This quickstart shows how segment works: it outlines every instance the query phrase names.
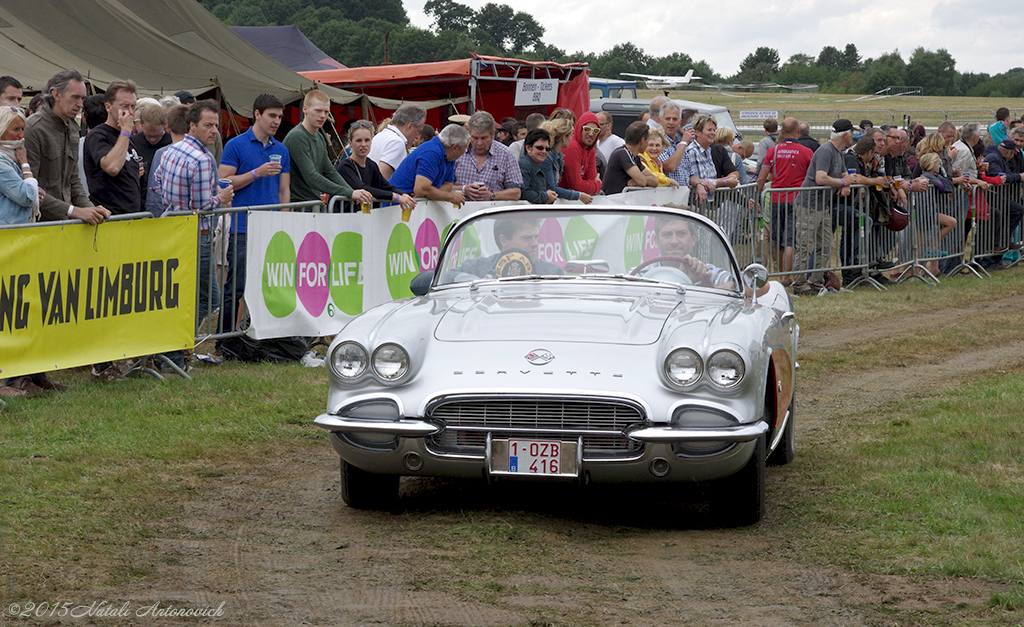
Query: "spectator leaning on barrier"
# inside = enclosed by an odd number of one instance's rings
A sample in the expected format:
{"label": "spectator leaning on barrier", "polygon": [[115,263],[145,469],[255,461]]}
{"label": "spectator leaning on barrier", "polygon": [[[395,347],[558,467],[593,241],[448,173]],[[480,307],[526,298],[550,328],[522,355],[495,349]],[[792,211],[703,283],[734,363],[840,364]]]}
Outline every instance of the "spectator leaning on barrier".
{"label": "spectator leaning on barrier", "polygon": [[461,188],[454,188],[454,163],[467,149],[469,143],[470,135],[463,125],[449,124],[434,138],[422,145],[406,159],[390,179],[391,184],[406,193],[418,198],[448,202],[458,206],[465,202],[465,185]]}
{"label": "spectator leaning on barrier", "polygon": [[94,207],[78,174],[78,141],[81,133],[75,119],[81,110],[87,92],[84,80],[78,70],[71,69],[58,72],[46,84],[46,102],[39,111],[28,119],[25,134],[25,145],[29,164],[46,195],[40,206],[42,220],[80,219],[90,224],[99,224],[110,216],[110,211],[102,207]]}
{"label": "spectator leaning on barrier", "polygon": [[177,104],[166,109],[167,119],[167,129],[171,137],[171,144],[157,150],[154,155],[151,167],[151,174],[149,178],[145,209],[156,217],[160,217],[164,212],[161,188],[156,184],[153,174],[158,170],[163,157],[169,147],[183,140],[188,131],[188,125],[187,118],[189,109],[188,105]]}
{"label": "spectator leaning on barrier", "polygon": [[[0,224],[23,224],[37,221],[40,198],[46,193],[40,190],[27,161],[24,145],[24,133],[26,118],[21,108],[8,105],[0,105]],[[65,391],[68,386],[51,380],[45,372],[7,379],[0,383],[0,397],[27,396],[49,391]]]}
{"label": "spectator leaning on barrier", "polygon": [[[234,196],[233,188],[229,185],[219,190],[216,165],[209,149],[214,143],[219,131],[220,107],[214,100],[202,100],[190,105],[187,116],[188,132],[182,140],[166,148],[158,167],[153,173],[153,185],[160,189],[164,211],[188,211],[193,212],[213,210],[229,204]],[[212,312],[212,306],[220,301],[219,288],[215,282],[211,283],[211,229],[210,220],[207,216],[200,221],[199,247],[197,272],[198,298],[196,309],[197,321],[206,317]],[[171,358],[181,361],[180,356]]]}
{"label": "spectator leaning on barrier", "polygon": [[648,138],[647,148],[642,152],[639,155],[647,170],[653,174],[658,181],[660,187],[664,187],[671,186],[678,187],[678,183],[665,175],[658,160],[663,152],[663,148],[667,144],[667,140],[662,129],[651,129]]}
{"label": "spectator leaning on barrier", "polygon": [[695,132],[687,119],[684,130],[683,117],[684,113],[676,103],[669,101],[662,106],[661,113],[661,121],[665,137],[666,143],[660,156],[661,167],[665,174],[680,186],[685,186],[689,184],[688,179],[680,166],[687,147],[695,139]]}
{"label": "spectator leaning on barrier", "polygon": [[172,139],[166,128],[166,113],[163,106],[158,102],[154,102],[145,106],[137,105],[137,115],[140,128],[131,138],[132,147],[141,159],[142,167],[142,206],[146,207],[148,192],[148,179],[152,171],[153,158],[157,150],[171,144]]}
{"label": "spectator leaning on barrier", "polygon": [[116,80],[109,84],[105,92],[106,121],[89,131],[83,148],[84,164],[91,200],[96,205],[101,205],[110,210],[112,214],[125,214],[139,212],[142,207],[140,158],[131,145],[131,135],[135,120],[136,87],[135,82]]}
{"label": "spectator leaning on barrier", "polygon": [[592,195],[600,193],[602,189],[602,183],[598,175],[597,160],[597,139],[601,131],[601,127],[597,116],[589,111],[585,111],[576,122],[575,129],[568,146],[564,151],[564,171],[559,185],[565,188],[582,192]]}
{"label": "spectator leaning on barrier", "polygon": [[550,119],[541,126],[550,134],[551,147],[545,160],[541,165],[544,171],[549,189],[553,189],[559,197],[568,200],[580,200],[586,204],[592,203],[592,197],[586,193],[560,187],[558,184],[562,178],[564,171],[564,157],[562,153],[569,143],[573,132],[574,122],[567,118],[561,119]]}
{"label": "spectator leaning on barrier", "polygon": [[455,161],[455,186],[464,186],[467,200],[472,201],[519,200],[523,183],[519,166],[508,147],[495,140],[495,122],[491,114],[484,111],[478,111],[472,115],[467,123],[470,139],[471,150],[467,151]]}
{"label": "spectator leaning on barrier", "polygon": [[[802,185],[814,153],[798,141],[799,127],[796,118],[787,118],[783,121],[778,139],[779,143],[768,150],[757,177],[758,193],[760,197],[767,181],[771,181],[772,189],[794,189]],[[771,194],[771,240],[778,253],[779,272],[786,273],[792,271],[794,238],[794,220],[793,205],[797,192],[773,192]],[[789,283],[792,279],[785,277],[784,282]]]}
{"label": "spectator leaning on barrier", "polygon": [[608,195],[620,193],[627,187],[658,187],[658,181],[654,174],[648,171],[638,155],[646,150],[650,130],[644,121],[638,121],[630,124],[625,133],[625,143],[614,151],[609,158],[607,169],[603,184],[603,192]]}
{"label": "spectator leaning on barrier", "polygon": [[[246,132],[229,140],[225,146],[218,170],[219,177],[229,179],[234,192],[232,203],[235,208],[290,203],[290,161],[288,149],[274,137],[284,116],[284,104],[276,95],[265,93],[256,97],[253,106],[253,123]],[[236,307],[244,295],[246,276],[246,246],[247,212],[233,213],[227,253],[227,266],[219,322],[220,332],[233,331],[237,325]]]}
{"label": "spectator leaning on barrier", "polygon": [[21,102],[23,95],[23,86],[16,78],[9,76],[0,76],[0,106],[8,106],[21,107]]}
{"label": "spectator leaning on barrier", "polygon": [[364,190],[353,190],[335,169],[328,155],[326,141],[320,131],[327,121],[330,110],[330,100],[324,92],[317,90],[311,90],[305,95],[302,122],[289,131],[283,142],[288,151],[291,160],[290,173],[290,191],[292,203],[319,199],[321,193],[352,198],[356,203],[370,203],[373,199],[371,194]]}
{"label": "spectator leaning on barrier", "polygon": [[556,192],[552,189],[548,189],[547,182],[541,165],[546,158],[550,149],[550,135],[544,128],[538,128],[530,131],[524,140],[526,153],[519,160],[519,165],[524,184],[522,190],[521,198],[533,204],[549,204],[554,202],[557,197]]}
{"label": "spectator leaning on barrier", "polygon": [[369,156],[377,164],[385,178],[389,178],[400,165],[406,157],[411,144],[418,136],[425,123],[426,111],[418,105],[412,104],[405,104],[395,111],[389,126],[383,129],[374,137]]}
{"label": "spectator leaning on barrier", "polygon": [[[831,224],[831,206],[835,199],[830,191],[805,189],[796,196],[794,211],[796,229],[795,240],[794,269],[796,273],[792,286],[795,295],[822,295],[826,293],[823,271],[812,271],[809,281],[806,271],[810,270],[810,256],[813,251],[816,266],[826,266],[831,256],[832,233]],[[821,146],[814,154],[801,187],[807,188],[820,186],[835,188],[840,197],[850,196],[850,185],[859,183],[859,174],[846,175],[846,166],[842,152],[852,141],[853,125],[848,119],[839,119],[833,124],[830,140]]]}
{"label": "spectator leaning on barrier", "polygon": [[986,148],[984,156],[988,164],[987,175],[1003,178],[1002,185],[1011,186],[999,192],[1004,197],[1009,210],[1009,227],[1007,231],[1003,231],[1000,207],[1000,202],[991,203],[995,225],[996,245],[1002,250],[1016,250],[1020,248],[1019,243],[1014,243],[1010,239],[1019,225],[1024,214],[1024,206],[1020,202],[1020,185],[1024,171],[1024,161],[1019,150],[1024,146],[1024,127],[1017,127],[1022,129],[1020,133],[1011,133],[1011,138]]}
{"label": "spectator leaning on barrier", "polygon": [[[700,115],[693,124],[696,134],[695,140],[686,148],[681,167],[688,183],[693,190],[699,202],[704,202],[719,187],[727,186],[734,187],[738,182],[738,176],[721,175],[713,151],[717,123],[713,117],[708,115]],[[719,162],[725,161],[722,166],[728,165],[735,173],[735,167],[729,162],[724,148],[718,147],[721,151]]]}
{"label": "spectator leaning on barrier", "polygon": [[0,224],[23,224],[38,221],[40,196],[46,193],[41,191],[28,163],[24,144],[25,114],[21,108],[8,105],[0,105]]}
{"label": "spectator leaning on barrier", "polygon": [[339,162],[336,169],[354,189],[362,189],[370,192],[376,200],[395,203],[406,209],[414,209],[416,205],[415,200],[394,186],[383,176],[375,162],[368,158],[374,133],[372,122],[364,120],[355,120],[350,127],[349,138],[352,151],[351,156]]}

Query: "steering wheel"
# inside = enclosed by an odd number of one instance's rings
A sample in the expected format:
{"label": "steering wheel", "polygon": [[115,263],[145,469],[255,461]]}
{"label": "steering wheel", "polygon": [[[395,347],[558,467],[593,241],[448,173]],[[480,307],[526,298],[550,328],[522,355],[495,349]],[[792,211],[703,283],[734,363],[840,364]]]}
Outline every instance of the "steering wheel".
{"label": "steering wheel", "polygon": [[534,270],[533,265],[529,256],[525,251],[517,248],[512,248],[504,250],[500,256],[496,259],[493,274],[497,278],[524,276],[532,274]]}
{"label": "steering wheel", "polygon": [[638,275],[641,271],[654,264],[668,261],[672,261],[681,264],[687,263],[685,259],[677,256],[658,256],[640,264],[633,269],[629,274],[633,276]]}

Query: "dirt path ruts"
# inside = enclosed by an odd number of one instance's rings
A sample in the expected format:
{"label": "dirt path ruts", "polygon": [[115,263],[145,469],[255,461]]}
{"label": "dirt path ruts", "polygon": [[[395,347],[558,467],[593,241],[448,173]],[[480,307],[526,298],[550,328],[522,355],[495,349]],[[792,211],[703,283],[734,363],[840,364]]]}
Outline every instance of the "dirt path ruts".
{"label": "dirt path ruts", "polygon": [[[286,451],[255,466],[234,468],[195,491],[178,516],[164,522],[167,535],[136,550],[129,559],[150,572],[123,591],[129,600],[225,605],[225,624],[264,626],[320,625],[481,626],[542,625],[741,625],[762,627],[895,625],[893,618],[872,608],[880,604],[903,609],[985,604],[992,587],[987,582],[921,580],[899,577],[848,573],[829,567],[809,567],[786,558],[785,533],[772,522],[783,514],[772,506],[771,494],[784,491],[787,473],[800,473],[800,462],[769,473],[769,518],[755,529],[673,529],[670,520],[645,521],[642,514],[605,517],[591,512],[575,518],[565,510],[511,511],[473,504],[488,498],[478,486],[416,480],[402,484],[410,509],[395,515],[350,510],[340,501],[336,455],[325,442]],[[967,377],[1024,362],[1024,341],[979,347],[968,355],[907,368],[887,367],[836,376],[826,388],[798,384],[798,447],[811,445],[830,422],[883,406],[892,397],[933,393]],[[493,584],[508,592],[484,603],[440,585],[446,570],[462,567],[466,556],[436,549],[418,530],[461,516],[482,524],[511,522],[529,530],[532,543],[548,545],[561,563],[547,575],[495,575]],[[1013,296],[972,307],[910,316],[899,329],[882,319],[865,321],[840,333],[802,331],[800,356],[843,347],[856,337],[880,340],[1008,307],[1024,309],[1024,296]]]}

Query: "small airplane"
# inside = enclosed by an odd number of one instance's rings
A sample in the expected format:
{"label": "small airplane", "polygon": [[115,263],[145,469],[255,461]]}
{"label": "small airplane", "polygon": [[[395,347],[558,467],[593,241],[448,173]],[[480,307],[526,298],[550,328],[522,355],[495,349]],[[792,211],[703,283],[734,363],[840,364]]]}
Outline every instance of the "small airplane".
{"label": "small airplane", "polygon": [[648,89],[661,90],[667,90],[676,88],[690,83],[692,79],[702,79],[698,76],[693,76],[693,71],[691,68],[684,76],[663,76],[627,73],[622,73],[620,75],[644,79]]}

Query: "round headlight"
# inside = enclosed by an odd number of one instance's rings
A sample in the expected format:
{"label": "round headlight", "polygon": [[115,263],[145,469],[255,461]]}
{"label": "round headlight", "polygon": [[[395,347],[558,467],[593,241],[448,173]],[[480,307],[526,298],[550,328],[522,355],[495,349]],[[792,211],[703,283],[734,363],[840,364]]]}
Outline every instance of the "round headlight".
{"label": "round headlight", "polygon": [[722,350],[713,354],[708,361],[708,371],[710,380],[716,385],[725,388],[734,387],[744,378],[745,368],[743,360],[738,354],[730,350]]}
{"label": "round headlight", "polygon": [[363,375],[366,371],[369,359],[366,349],[357,343],[349,341],[342,343],[335,347],[331,355],[331,367],[340,378],[350,380],[355,379]]}
{"label": "round headlight", "polygon": [[401,380],[409,371],[410,361],[407,351],[397,344],[387,343],[378,347],[373,353],[372,366],[376,375],[386,382],[395,382]]}
{"label": "round headlight", "polygon": [[700,379],[703,372],[703,364],[698,354],[693,350],[686,348],[679,348],[670,353],[665,362],[665,373],[668,379],[676,385],[685,386],[695,383]]}

